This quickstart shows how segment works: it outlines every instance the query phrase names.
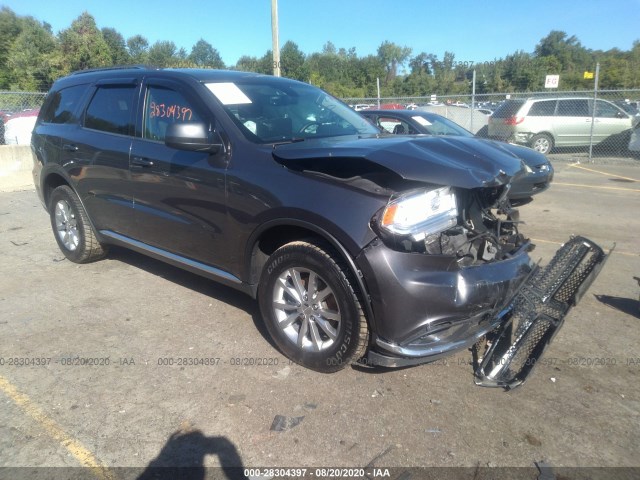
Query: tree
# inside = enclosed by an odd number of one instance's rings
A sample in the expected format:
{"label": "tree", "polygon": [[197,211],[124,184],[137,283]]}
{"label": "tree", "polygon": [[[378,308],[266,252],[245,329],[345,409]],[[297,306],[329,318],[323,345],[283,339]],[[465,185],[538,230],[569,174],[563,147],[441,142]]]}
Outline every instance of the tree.
{"label": "tree", "polygon": [[22,29],[19,19],[13,11],[7,7],[3,7],[0,10],[0,88],[4,89],[9,88],[10,76],[8,69],[6,68],[6,64],[10,49]]}
{"label": "tree", "polygon": [[308,70],[305,66],[305,55],[299,50],[298,45],[291,41],[287,41],[280,50],[281,72],[284,77],[286,77],[303,81],[306,81],[308,76]]}
{"label": "tree", "polygon": [[259,67],[259,60],[255,57],[245,55],[240,57],[236,64],[234,68],[235,70],[251,72],[257,72]]}
{"label": "tree", "polygon": [[411,54],[411,48],[407,47],[402,47],[394,43],[385,40],[378,48],[377,53],[386,70],[385,84],[393,80],[397,75],[398,66],[404,64]]}
{"label": "tree", "polygon": [[111,63],[114,65],[125,65],[131,63],[131,58],[126,48],[124,37],[117,31],[113,28],[103,28],[101,32],[106,43],[108,45],[111,57]]}
{"label": "tree", "polygon": [[174,42],[170,41],[156,41],[149,49],[147,55],[147,60],[150,64],[160,68],[171,67],[178,59],[177,55],[178,49]]}
{"label": "tree", "polygon": [[327,55],[335,55],[337,54],[337,50],[335,46],[331,41],[327,41],[323,46],[322,51],[321,53]]}
{"label": "tree", "polygon": [[86,10],[77,19],[73,21],[69,29],[62,31],[59,36],[63,59],[66,66],[66,72],[91,68],[107,66],[112,64],[111,56],[111,52],[100,31],[97,27],[94,19]]}
{"label": "tree", "polygon": [[568,37],[565,32],[553,30],[535,47],[535,57],[555,57],[560,63],[563,71],[567,71],[582,70],[591,63],[592,57],[589,50],[582,46],[578,39],[574,36]]}
{"label": "tree", "polygon": [[226,68],[224,63],[217,49],[203,39],[200,39],[192,48],[191,52],[188,58],[192,62],[197,66],[203,68],[209,68],[222,69]]}
{"label": "tree", "polygon": [[273,60],[272,51],[269,50],[260,58],[249,56],[241,56],[235,67],[236,70],[260,73],[269,75],[273,73]]}
{"label": "tree", "polygon": [[47,91],[56,77],[60,75],[60,59],[57,42],[50,30],[32,17],[27,17],[22,20],[22,30],[13,43],[9,52],[6,64],[11,80],[11,88],[30,91]]}
{"label": "tree", "polygon": [[127,45],[128,53],[131,59],[134,64],[143,64],[147,62],[147,57],[149,45],[148,40],[144,37],[140,35],[136,35],[131,37],[127,41]]}

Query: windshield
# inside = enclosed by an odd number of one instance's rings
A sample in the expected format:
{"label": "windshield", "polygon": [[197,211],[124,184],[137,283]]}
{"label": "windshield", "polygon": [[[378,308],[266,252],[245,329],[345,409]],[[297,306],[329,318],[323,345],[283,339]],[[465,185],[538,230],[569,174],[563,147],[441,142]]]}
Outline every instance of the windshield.
{"label": "windshield", "polygon": [[423,127],[427,133],[433,135],[449,135],[473,137],[473,134],[454,122],[444,117],[434,115],[428,117],[418,114],[411,117]]}
{"label": "windshield", "polygon": [[343,103],[319,89],[310,85],[269,77],[247,79],[241,82],[207,83],[205,85],[223,105],[226,112],[249,140],[258,143],[275,143],[336,136],[372,134],[380,132],[366,120]]}

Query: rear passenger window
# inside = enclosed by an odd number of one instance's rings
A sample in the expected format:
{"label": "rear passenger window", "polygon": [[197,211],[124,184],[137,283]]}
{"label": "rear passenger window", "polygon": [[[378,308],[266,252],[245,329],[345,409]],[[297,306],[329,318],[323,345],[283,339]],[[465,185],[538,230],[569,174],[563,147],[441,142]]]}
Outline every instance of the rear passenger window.
{"label": "rear passenger window", "polygon": [[41,118],[44,123],[65,124],[74,123],[78,121],[77,112],[80,101],[86,89],[85,84],[67,88],[52,93],[47,99],[43,107],[43,112]]}
{"label": "rear passenger window", "polygon": [[135,85],[111,86],[99,87],[96,91],[86,111],[84,126],[87,128],[123,135],[131,135],[133,131],[133,125],[134,119],[133,112],[134,96],[136,89]]}
{"label": "rear passenger window", "polygon": [[590,116],[588,100],[560,100],[558,104],[558,116],[576,116],[585,117]]}
{"label": "rear passenger window", "polygon": [[553,101],[544,101],[534,102],[530,108],[528,116],[553,116],[555,111],[556,101],[552,100]]}
{"label": "rear passenger window", "polygon": [[201,117],[196,113],[191,104],[182,94],[174,90],[162,87],[150,86],[147,91],[145,103],[144,134],[144,138],[159,141],[164,141],[167,127],[173,123],[185,123],[202,122]]}

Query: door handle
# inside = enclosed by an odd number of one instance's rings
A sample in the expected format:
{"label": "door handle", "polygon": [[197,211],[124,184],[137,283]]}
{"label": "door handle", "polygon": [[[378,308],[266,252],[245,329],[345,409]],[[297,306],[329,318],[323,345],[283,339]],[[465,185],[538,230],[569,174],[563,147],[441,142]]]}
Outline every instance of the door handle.
{"label": "door handle", "polygon": [[154,163],[153,161],[146,158],[140,157],[133,157],[131,161],[132,166],[147,167],[151,167],[155,164]]}
{"label": "door handle", "polygon": [[78,150],[78,148],[76,145],[72,144],[64,144],[62,148],[64,152],[65,151],[74,152]]}

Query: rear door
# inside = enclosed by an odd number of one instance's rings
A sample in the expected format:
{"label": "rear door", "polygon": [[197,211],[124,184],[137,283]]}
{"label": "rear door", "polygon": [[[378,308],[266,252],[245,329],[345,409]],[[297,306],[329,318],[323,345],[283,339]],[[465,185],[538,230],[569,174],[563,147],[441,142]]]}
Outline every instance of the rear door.
{"label": "rear door", "polygon": [[91,219],[98,230],[109,230],[125,235],[130,235],[134,224],[133,213],[133,201],[129,171],[129,156],[134,133],[135,115],[139,91],[139,81],[135,77],[124,79],[102,80],[96,83],[83,116],[82,127],[62,140],[62,163],[76,183],[77,189]]}
{"label": "rear door", "polygon": [[589,141],[591,126],[591,116],[588,99],[562,99],[558,101],[557,112],[553,123],[553,127],[555,138],[555,145],[559,147],[568,146],[581,146],[588,145]]}

